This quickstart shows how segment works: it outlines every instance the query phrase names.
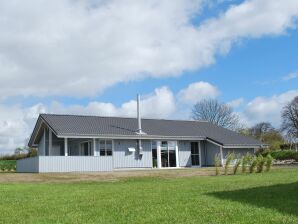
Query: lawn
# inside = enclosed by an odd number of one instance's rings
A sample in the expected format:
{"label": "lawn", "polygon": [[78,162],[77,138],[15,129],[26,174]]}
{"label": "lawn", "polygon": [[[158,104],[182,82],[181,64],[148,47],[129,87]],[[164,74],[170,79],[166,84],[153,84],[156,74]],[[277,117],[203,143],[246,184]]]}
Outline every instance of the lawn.
{"label": "lawn", "polygon": [[[0,223],[173,223],[298,223],[298,168],[284,168],[282,169],[275,169],[269,173],[257,174],[248,174],[232,176],[184,176],[178,173],[187,171],[169,170],[162,175],[142,176],[109,179],[108,181],[87,181],[17,183],[12,181],[2,182],[0,186]],[[19,174],[0,174],[5,176]],[[176,177],[173,173],[177,173]]]}

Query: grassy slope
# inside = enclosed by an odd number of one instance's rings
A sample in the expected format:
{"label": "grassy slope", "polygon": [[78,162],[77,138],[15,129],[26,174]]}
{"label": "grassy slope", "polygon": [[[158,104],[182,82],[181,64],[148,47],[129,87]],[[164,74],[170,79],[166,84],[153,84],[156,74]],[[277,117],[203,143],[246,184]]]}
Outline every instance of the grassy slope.
{"label": "grassy slope", "polygon": [[0,184],[0,223],[173,223],[298,223],[298,168],[273,170],[271,173],[232,176],[175,178],[169,179],[149,177],[143,178],[131,178],[125,181],[111,182],[78,183],[16,184]]}

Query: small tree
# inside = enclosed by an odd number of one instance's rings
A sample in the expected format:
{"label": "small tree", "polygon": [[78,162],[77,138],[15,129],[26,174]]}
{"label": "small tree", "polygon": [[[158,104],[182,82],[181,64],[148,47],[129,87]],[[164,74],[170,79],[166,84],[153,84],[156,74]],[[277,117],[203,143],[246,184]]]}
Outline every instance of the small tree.
{"label": "small tree", "polygon": [[37,156],[38,152],[37,153],[37,149],[33,148],[29,148],[27,149],[28,153],[28,155],[27,153],[28,157],[33,157]]}

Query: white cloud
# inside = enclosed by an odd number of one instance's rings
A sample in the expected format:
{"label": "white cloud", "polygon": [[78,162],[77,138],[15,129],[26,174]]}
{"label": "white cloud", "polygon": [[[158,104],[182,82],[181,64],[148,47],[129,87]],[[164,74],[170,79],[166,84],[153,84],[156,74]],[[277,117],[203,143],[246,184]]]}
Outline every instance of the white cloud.
{"label": "white cloud", "polygon": [[177,76],[186,70],[200,69],[214,63],[216,55],[222,53],[228,53],[233,43],[242,38],[257,38],[267,35],[275,35],[284,34],[289,28],[293,28],[298,14],[298,0],[273,1],[269,0],[251,0],[232,7],[217,17],[206,21],[202,24],[196,26],[192,22],[192,18],[202,9],[204,0],[179,0],[175,1],[163,0],[141,1],[137,0],[111,1],[100,1],[32,0],[22,1],[12,0],[0,2],[0,93],[1,97],[20,95],[33,95],[37,96],[60,95],[81,97],[95,95],[116,83],[140,79],[150,76],[155,77]]}
{"label": "white cloud", "polygon": [[[90,115],[111,116],[115,116],[136,117],[136,112],[137,104],[136,100],[132,100],[123,103],[120,107],[116,107],[113,103],[100,102],[94,101],[85,106],[80,105],[76,105],[66,106],[58,102],[54,102],[47,108],[48,112],[54,113],[71,114],[83,114]],[[162,87],[160,88],[156,88],[153,93],[143,96],[141,100],[141,113],[143,117],[164,118],[169,116],[175,112],[176,106],[175,98],[171,90],[166,87]]]}
{"label": "white cloud", "polygon": [[298,71],[290,73],[289,74],[281,78],[285,81],[286,81],[298,78]]}
{"label": "white cloud", "polygon": [[246,107],[241,115],[242,119],[249,125],[251,125],[264,121],[268,121],[270,122],[278,128],[281,122],[281,111],[283,107],[287,102],[291,101],[294,97],[298,95],[298,90],[292,90],[287,92],[286,92],[279,95],[274,95],[270,97],[262,97],[260,96],[255,98],[246,105]]}
{"label": "white cloud", "polygon": [[[40,113],[76,114],[78,114],[108,116],[117,116],[136,117],[137,109],[137,104],[136,100],[131,100],[124,103],[118,108],[114,104],[94,101],[85,106],[79,105],[72,105],[68,106],[58,102],[53,102],[47,106],[40,103],[28,108],[23,108],[19,106],[7,106],[0,104],[0,154],[11,153],[17,147],[25,145],[32,131],[37,118]],[[153,93],[143,96],[141,100],[141,111],[142,117],[159,118],[167,118],[174,114],[176,110],[176,100],[174,95],[170,89],[166,87],[162,87],[154,90]]]}
{"label": "white cloud", "polygon": [[219,94],[219,93],[218,89],[214,86],[207,82],[201,82],[198,82],[190,84],[186,89],[181,90],[178,94],[179,97],[182,102],[194,104],[204,99],[209,98],[216,98]]}
{"label": "white cloud", "polygon": [[228,105],[234,108],[236,108],[240,106],[244,103],[244,99],[243,98],[240,98],[233,100],[227,103]]}
{"label": "white cloud", "polygon": [[34,106],[27,108],[22,108],[19,106],[8,106],[0,104],[0,155],[8,153],[13,151],[16,147],[23,146],[26,144],[26,139],[28,139],[32,131],[34,124],[39,113],[45,112],[45,108],[42,104],[38,104]]}

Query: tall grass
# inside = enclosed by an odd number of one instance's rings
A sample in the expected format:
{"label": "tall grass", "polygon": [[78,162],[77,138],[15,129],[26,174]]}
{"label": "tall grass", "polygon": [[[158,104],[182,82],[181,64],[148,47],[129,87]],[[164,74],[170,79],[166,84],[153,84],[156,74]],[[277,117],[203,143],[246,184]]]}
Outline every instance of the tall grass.
{"label": "tall grass", "polygon": [[237,174],[238,169],[240,165],[242,162],[242,158],[239,157],[241,156],[237,156],[236,162],[233,168],[233,173],[234,175]]}
{"label": "tall grass", "polygon": [[266,158],[261,155],[260,154],[257,158],[257,171],[258,173],[262,173],[263,171],[264,166],[266,161]]}
{"label": "tall grass", "polygon": [[216,154],[214,158],[215,172],[216,175],[219,175],[220,174],[221,160],[220,155],[218,154]]}
{"label": "tall grass", "polygon": [[266,165],[265,163],[266,168],[266,172],[269,172],[272,166],[273,160],[272,156],[269,154],[266,156]]}
{"label": "tall grass", "polygon": [[242,173],[246,173],[247,167],[248,166],[251,159],[251,155],[248,153],[243,157],[242,161],[242,165],[241,163],[242,167]]}
{"label": "tall grass", "polygon": [[229,166],[230,166],[232,161],[234,160],[235,156],[235,155],[236,154],[232,153],[229,152],[226,159],[224,170],[224,174],[226,175],[228,174]]}
{"label": "tall grass", "polygon": [[253,173],[254,172],[257,165],[257,161],[256,157],[253,157],[250,164],[249,171],[251,173]]}

